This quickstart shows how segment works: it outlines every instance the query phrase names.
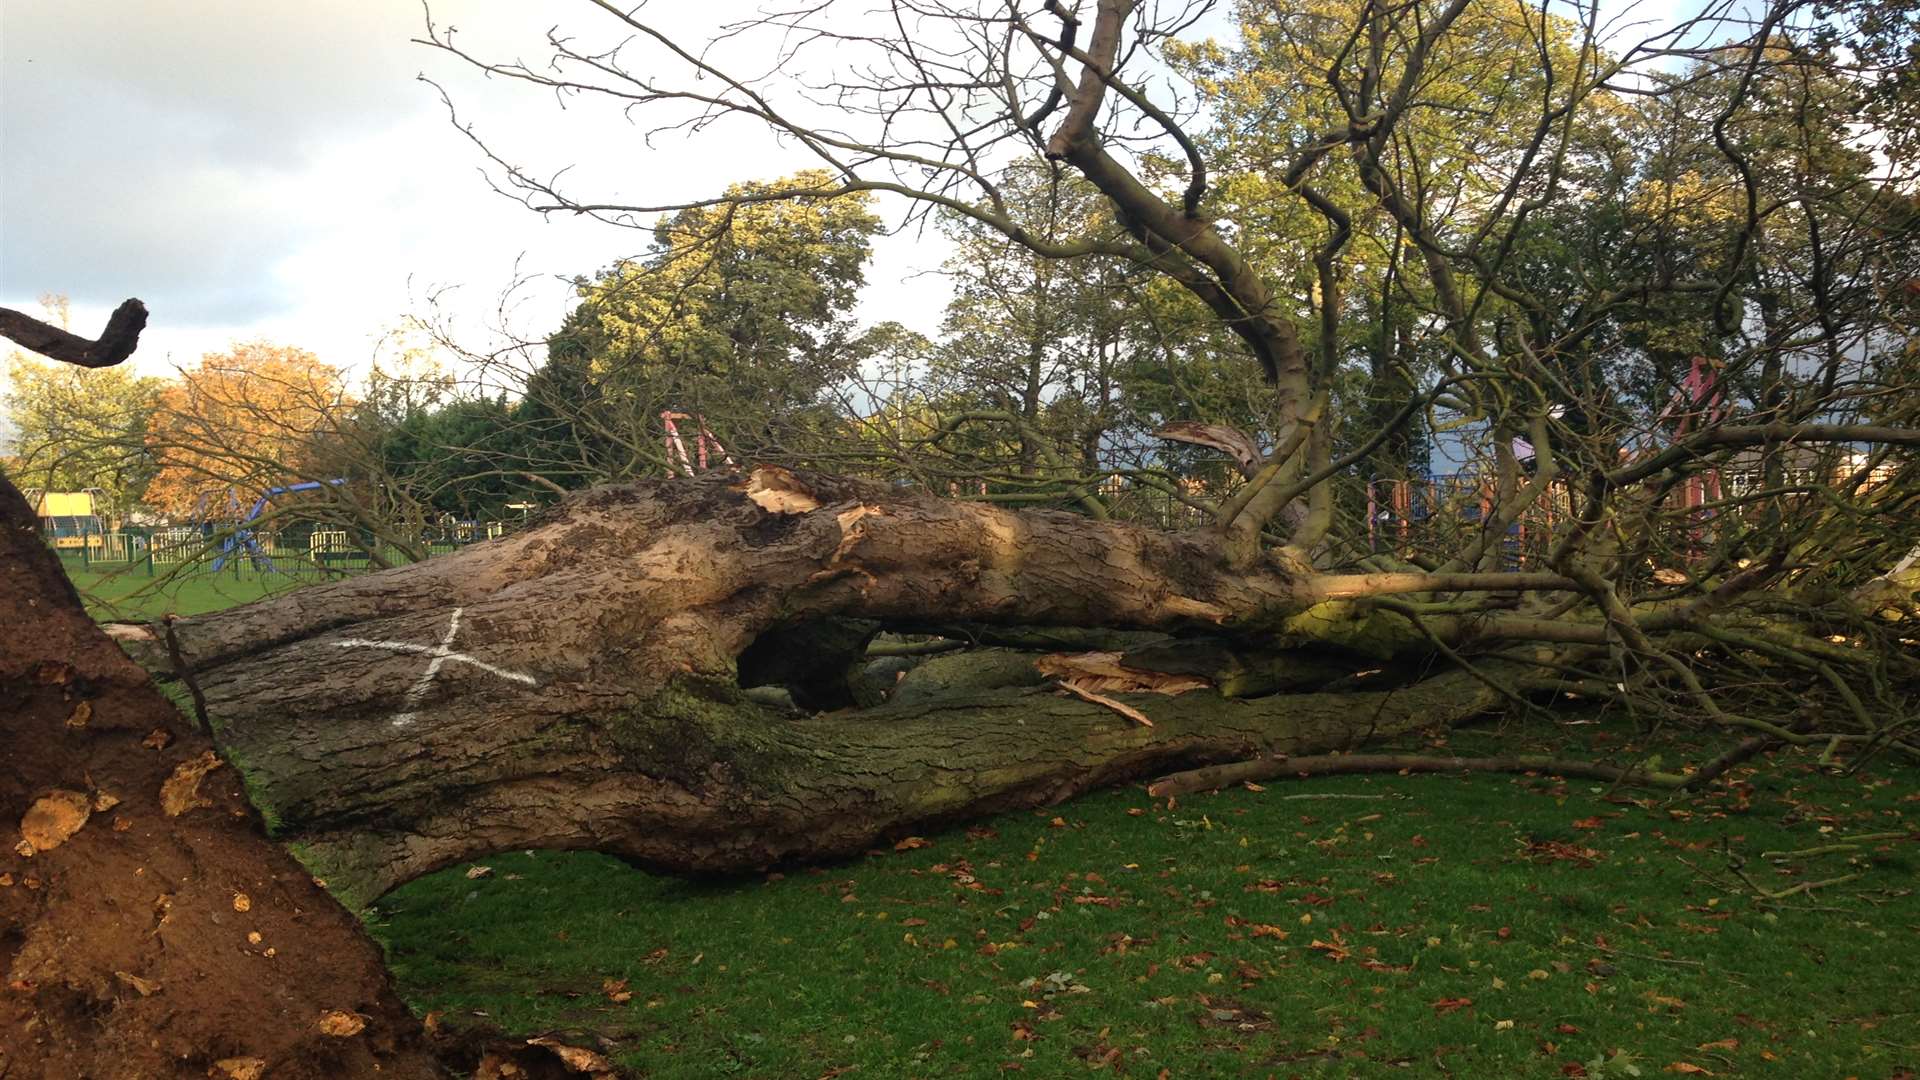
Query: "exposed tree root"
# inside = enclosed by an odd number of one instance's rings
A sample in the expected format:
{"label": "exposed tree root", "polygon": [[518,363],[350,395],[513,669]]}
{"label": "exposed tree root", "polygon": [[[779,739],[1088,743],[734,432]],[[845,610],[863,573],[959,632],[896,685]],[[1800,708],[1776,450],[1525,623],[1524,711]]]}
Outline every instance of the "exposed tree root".
{"label": "exposed tree root", "polygon": [[284,849],[269,841],[233,770],[221,766],[209,743],[87,617],[21,495],[0,477],[0,718],[0,983],[0,1078],[100,1077],[115,1080],[184,1080],[248,1074],[256,1066],[275,1079],[433,1078],[443,1074],[422,1046],[417,1023],[392,990],[379,953],[357,922]]}

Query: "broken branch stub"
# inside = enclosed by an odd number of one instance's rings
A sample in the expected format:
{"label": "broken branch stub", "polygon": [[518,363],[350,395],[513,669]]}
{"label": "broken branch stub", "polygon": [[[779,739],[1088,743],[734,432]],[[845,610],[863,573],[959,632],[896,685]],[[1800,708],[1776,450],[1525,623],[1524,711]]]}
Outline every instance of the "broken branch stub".
{"label": "broken branch stub", "polygon": [[1231,458],[1243,475],[1250,478],[1258,469],[1263,455],[1251,437],[1231,426],[1190,421],[1176,421],[1164,425],[1154,432],[1155,437],[1219,450]]}

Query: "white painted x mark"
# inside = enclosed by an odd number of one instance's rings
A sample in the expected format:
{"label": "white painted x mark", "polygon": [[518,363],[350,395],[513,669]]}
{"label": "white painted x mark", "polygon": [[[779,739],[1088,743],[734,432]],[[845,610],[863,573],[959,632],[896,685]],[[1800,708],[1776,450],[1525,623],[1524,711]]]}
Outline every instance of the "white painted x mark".
{"label": "white painted x mark", "polygon": [[463,608],[456,607],[453,611],[445,635],[436,647],[414,643],[353,638],[336,642],[336,646],[345,648],[362,647],[424,655],[431,658],[426,668],[408,690],[402,711],[394,715],[392,722],[393,727],[406,727],[417,719],[417,708],[430,690],[433,680],[443,665],[449,661],[465,663],[502,678],[530,686],[538,684],[533,676],[505,669],[485,662],[467,653],[454,651],[452,647],[459,633]]}

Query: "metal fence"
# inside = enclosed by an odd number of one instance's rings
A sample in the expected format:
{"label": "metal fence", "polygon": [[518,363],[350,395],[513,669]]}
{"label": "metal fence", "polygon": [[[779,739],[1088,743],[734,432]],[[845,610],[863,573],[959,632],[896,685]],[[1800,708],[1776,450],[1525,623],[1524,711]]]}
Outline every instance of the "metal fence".
{"label": "metal fence", "polygon": [[317,525],[293,526],[276,530],[218,529],[201,526],[163,526],[158,528],[46,536],[69,567],[108,572],[160,575],[219,575],[241,578],[275,575],[304,579],[321,579],[414,562],[418,556],[439,556],[483,540],[505,535],[516,522],[453,522],[423,530],[403,546],[362,531]]}

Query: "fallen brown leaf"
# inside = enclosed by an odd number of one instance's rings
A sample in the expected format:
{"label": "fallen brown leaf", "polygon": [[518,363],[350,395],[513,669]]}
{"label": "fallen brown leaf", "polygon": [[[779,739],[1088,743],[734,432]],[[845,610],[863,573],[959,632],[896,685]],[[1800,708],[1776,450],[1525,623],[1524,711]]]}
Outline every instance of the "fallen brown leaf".
{"label": "fallen brown leaf", "polygon": [[330,1010],[323,1013],[317,1023],[319,1030],[326,1035],[343,1038],[357,1035],[366,1028],[365,1019],[355,1013],[339,1010]]}
{"label": "fallen brown leaf", "polygon": [[37,800],[22,818],[20,828],[25,842],[33,849],[29,854],[52,850],[67,840],[85,824],[92,812],[91,800],[85,793],[67,790],[55,790]]}
{"label": "fallen brown leaf", "polygon": [[162,785],[160,798],[163,810],[167,816],[177,816],[191,809],[212,806],[211,802],[200,795],[198,786],[205,776],[223,764],[213,751],[209,750],[194,759],[179,765]]}
{"label": "fallen brown leaf", "polygon": [[590,1074],[593,1080],[616,1080],[611,1063],[603,1056],[591,1050],[566,1044],[546,1035],[527,1040],[529,1045],[543,1047],[553,1052],[570,1071]]}
{"label": "fallen brown leaf", "polygon": [[1309,945],[1310,949],[1322,952],[1328,959],[1338,962],[1346,960],[1351,955],[1341,935],[1337,931],[1332,935],[1333,941],[1312,940]]}
{"label": "fallen brown leaf", "polygon": [[263,1059],[252,1057],[234,1057],[216,1060],[215,1066],[225,1072],[228,1080],[259,1080],[265,1075],[266,1063]]}

